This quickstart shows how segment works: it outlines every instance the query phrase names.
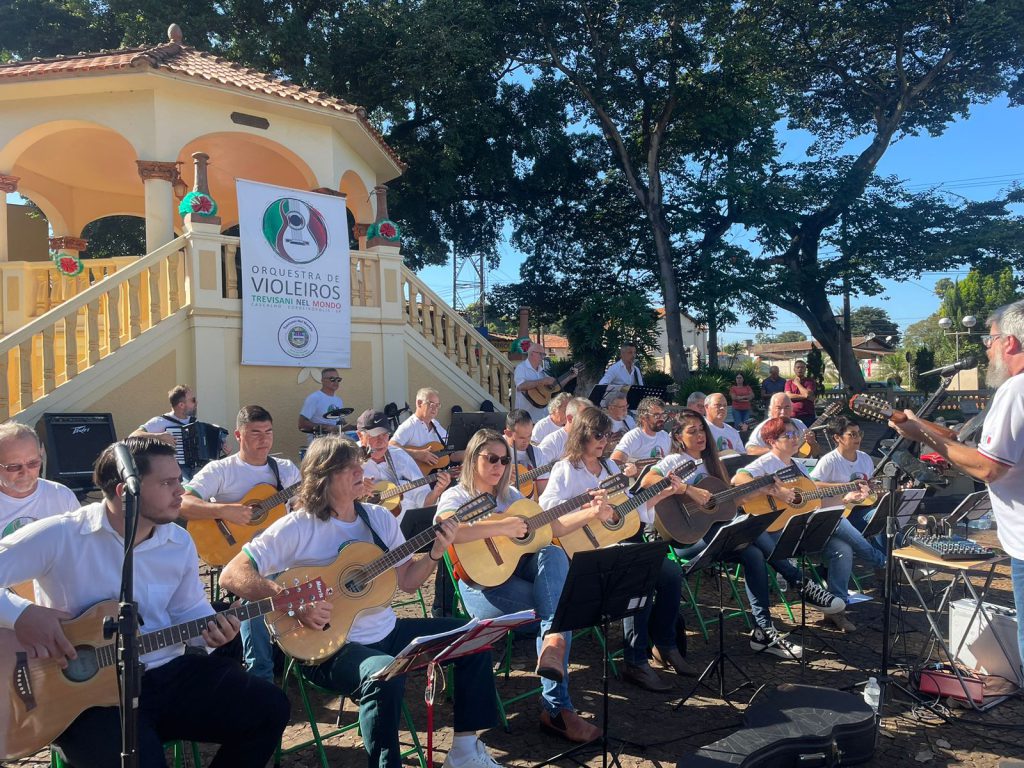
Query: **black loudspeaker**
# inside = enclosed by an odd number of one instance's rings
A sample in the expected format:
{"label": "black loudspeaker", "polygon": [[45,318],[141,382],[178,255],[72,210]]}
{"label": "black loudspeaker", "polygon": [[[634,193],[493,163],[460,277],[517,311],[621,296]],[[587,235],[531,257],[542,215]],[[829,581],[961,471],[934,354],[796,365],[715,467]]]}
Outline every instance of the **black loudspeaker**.
{"label": "black loudspeaker", "polygon": [[46,478],[64,484],[77,493],[88,492],[97,489],[93,482],[93,466],[100,453],[117,439],[112,414],[108,413],[77,414],[57,413],[45,413],[35,427],[47,454]]}

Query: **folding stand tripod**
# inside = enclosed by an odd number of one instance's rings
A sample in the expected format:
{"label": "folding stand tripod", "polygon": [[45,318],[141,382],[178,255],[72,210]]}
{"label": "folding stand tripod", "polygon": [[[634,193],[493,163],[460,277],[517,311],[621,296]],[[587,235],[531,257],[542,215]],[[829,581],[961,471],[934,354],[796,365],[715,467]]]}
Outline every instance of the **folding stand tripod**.
{"label": "folding stand tripod", "polygon": [[[722,572],[718,581],[719,606],[718,611],[718,652],[698,678],[693,688],[673,709],[678,710],[696,691],[700,686],[714,693],[716,689],[707,682],[713,675],[718,677],[717,695],[728,705],[735,708],[730,698],[734,693],[752,684],[752,680],[726,652],[724,644],[724,629],[725,613],[722,580],[729,577],[722,561],[735,551],[749,545],[777,519],[779,512],[756,516],[741,515],[729,523],[718,528],[709,544],[697,557],[689,562],[685,569],[685,576],[703,569],[722,567]],[[743,682],[734,689],[726,691],[725,672],[728,663],[743,677]]]}

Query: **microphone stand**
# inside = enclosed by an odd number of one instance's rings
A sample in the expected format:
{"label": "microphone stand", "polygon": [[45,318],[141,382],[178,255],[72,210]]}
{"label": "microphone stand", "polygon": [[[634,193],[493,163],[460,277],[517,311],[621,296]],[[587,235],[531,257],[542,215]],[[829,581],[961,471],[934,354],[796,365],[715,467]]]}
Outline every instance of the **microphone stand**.
{"label": "microphone stand", "polygon": [[130,489],[131,483],[125,483],[122,503],[124,515],[124,554],[119,602],[119,610],[116,622],[110,617],[104,622],[104,635],[107,639],[117,634],[117,666],[120,698],[119,705],[121,720],[122,739],[121,762],[122,768],[135,768],[139,765],[138,750],[138,702],[141,691],[141,670],[139,662],[138,631],[138,608],[134,600],[134,542],[137,530],[138,512],[138,495]]}

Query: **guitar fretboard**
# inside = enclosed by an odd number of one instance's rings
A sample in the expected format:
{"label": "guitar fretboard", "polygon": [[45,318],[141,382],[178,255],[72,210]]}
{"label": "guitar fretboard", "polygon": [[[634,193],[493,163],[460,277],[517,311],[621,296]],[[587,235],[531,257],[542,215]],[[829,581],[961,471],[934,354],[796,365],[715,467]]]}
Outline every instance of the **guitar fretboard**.
{"label": "guitar fretboard", "polygon": [[261,501],[255,507],[255,511],[258,512],[270,510],[287,501],[296,493],[301,483],[296,483],[281,490]]}
{"label": "guitar fretboard", "polygon": [[812,500],[826,498],[836,496],[843,496],[859,489],[859,482],[853,482],[845,484],[832,486],[805,493],[801,492],[800,495],[801,500]]}
{"label": "guitar fretboard", "polygon": [[[670,477],[666,477],[638,491],[629,499],[621,504],[614,507],[616,512],[621,515],[629,513],[663,491],[671,485]],[[670,475],[684,476],[692,472],[696,466],[696,462],[689,461],[671,470]]]}

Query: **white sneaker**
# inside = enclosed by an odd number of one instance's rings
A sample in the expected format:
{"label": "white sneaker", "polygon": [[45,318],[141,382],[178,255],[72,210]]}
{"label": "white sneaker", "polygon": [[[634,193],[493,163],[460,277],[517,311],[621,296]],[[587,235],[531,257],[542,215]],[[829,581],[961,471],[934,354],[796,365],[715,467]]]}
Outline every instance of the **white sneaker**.
{"label": "white sneaker", "polygon": [[826,615],[839,613],[845,610],[846,606],[845,601],[838,597],[832,594],[812,580],[808,579],[803,585],[801,589],[801,593],[808,603],[818,608]]}
{"label": "white sneaker", "polygon": [[457,760],[453,758],[450,751],[443,765],[443,768],[503,768],[503,766],[492,758],[481,741],[477,740],[475,743],[475,753],[467,758]]}
{"label": "white sneaker", "polygon": [[801,659],[803,647],[789,641],[773,625],[766,628],[757,627],[751,632],[750,648],[759,652],[766,652],[784,658]]}
{"label": "white sneaker", "polygon": [[780,573],[776,573],[776,583],[780,592],[785,593],[789,590],[789,583],[787,579],[782,575]]}

